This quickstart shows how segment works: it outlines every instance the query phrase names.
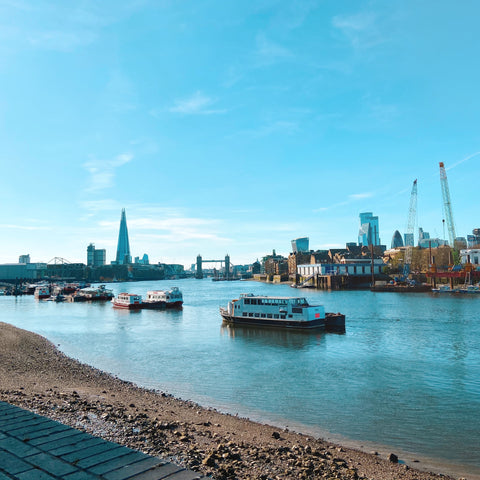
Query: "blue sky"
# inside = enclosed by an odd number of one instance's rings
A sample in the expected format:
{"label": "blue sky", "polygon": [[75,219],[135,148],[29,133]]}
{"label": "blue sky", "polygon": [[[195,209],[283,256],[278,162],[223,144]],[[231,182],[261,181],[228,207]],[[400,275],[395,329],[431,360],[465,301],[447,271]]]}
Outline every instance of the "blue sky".
{"label": "blue sky", "polygon": [[107,261],[114,260],[121,209],[126,208],[132,256],[148,253],[152,262],[192,264],[198,252],[205,258],[221,258],[228,252],[234,264],[249,263],[273,250],[288,255],[292,238],[309,235],[311,249],[338,247],[357,239],[360,211],[370,211],[379,216],[381,241],[389,246],[395,229],[405,231],[412,181],[418,178],[418,226],[441,238],[443,214],[438,162],[446,164],[457,235],[466,235],[479,226],[477,184],[480,177],[479,5],[478,1],[356,1],[310,0],[301,1],[149,0],[82,1],[0,0],[0,262],[15,262],[20,254],[30,253],[33,261],[48,261],[56,256],[85,263],[88,243],[107,249]]}

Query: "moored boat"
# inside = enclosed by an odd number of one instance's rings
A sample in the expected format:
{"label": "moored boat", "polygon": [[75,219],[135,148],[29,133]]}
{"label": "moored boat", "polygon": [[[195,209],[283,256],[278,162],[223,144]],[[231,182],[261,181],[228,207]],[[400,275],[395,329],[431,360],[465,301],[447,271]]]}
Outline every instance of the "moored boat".
{"label": "moored boat", "polygon": [[112,303],[114,308],[120,308],[133,310],[142,308],[142,298],[140,295],[127,293],[120,293],[117,297],[112,298]]}
{"label": "moored boat", "polygon": [[35,298],[40,299],[44,299],[50,297],[51,294],[49,286],[44,285],[42,286],[37,286],[35,289],[34,294]]}
{"label": "moored boat", "polygon": [[432,293],[444,293],[455,294],[460,293],[460,289],[451,288],[449,285],[440,285],[436,288],[432,288]]}
{"label": "moored boat", "polygon": [[327,330],[344,331],[345,327],[345,315],[338,313],[326,313],[323,305],[310,305],[304,297],[280,297],[258,296],[251,294],[241,294],[239,298],[229,302],[227,308],[220,307],[220,313],[225,324],[298,329],[307,329],[322,328]]}
{"label": "moored boat", "polygon": [[77,290],[74,294],[70,296],[71,300],[69,300],[75,302],[90,301],[108,301],[114,298],[114,293],[110,290],[106,289],[105,285],[101,285],[97,287],[88,287]]}
{"label": "moored boat", "polygon": [[142,304],[142,308],[151,309],[178,308],[182,308],[183,302],[183,296],[181,292],[178,287],[173,287],[168,290],[164,290],[148,291],[145,299]]}

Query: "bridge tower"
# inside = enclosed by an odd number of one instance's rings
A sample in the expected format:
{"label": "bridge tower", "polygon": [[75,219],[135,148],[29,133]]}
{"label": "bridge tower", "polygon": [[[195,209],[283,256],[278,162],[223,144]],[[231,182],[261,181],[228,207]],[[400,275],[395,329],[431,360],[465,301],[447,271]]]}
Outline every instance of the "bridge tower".
{"label": "bridge tower", "polygon": [[196,271],[195,278],[198,279],[202,279],[203,277],[202,262],[202,258],[200,254],[197,256],[196,267]]}
{"label": "bridge tower", "polygon": [[225,279],[229,279],[230,277],[230,258],[228,254],[225,257]]}

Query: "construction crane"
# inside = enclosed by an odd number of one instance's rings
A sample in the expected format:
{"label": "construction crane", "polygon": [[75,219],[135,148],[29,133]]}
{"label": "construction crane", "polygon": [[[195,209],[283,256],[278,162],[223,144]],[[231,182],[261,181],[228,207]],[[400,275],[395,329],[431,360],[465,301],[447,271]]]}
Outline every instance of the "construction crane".
{"label": "construction crane", "polygon": [[455,231],[455,227],[453,217],[452,208],[449,190],[446,172],[445,170],[444,163],[440,162],[439,164],[440,168],[440,180],[442,192],[444,207],[445,218],[447,226],[449,241],[451,248],[455,248],[455,240],[456,236]]}
{"label": "construction crane", "polygon": [[405,250],[404,267],[403,274],[406,281],[410,272],[410,268],[412,260],[412,254],[414,243],[414,232],[416,221],[417,199],[417,179],[415,179],[413,183],[410,199],[410,203],[409,207],[407,228],[406,232],[405,241]]}

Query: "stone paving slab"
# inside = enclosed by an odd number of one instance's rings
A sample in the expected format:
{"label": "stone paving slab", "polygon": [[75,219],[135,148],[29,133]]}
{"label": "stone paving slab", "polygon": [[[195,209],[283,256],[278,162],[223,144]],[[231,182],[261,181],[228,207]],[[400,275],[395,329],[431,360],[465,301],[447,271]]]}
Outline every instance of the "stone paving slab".
{"label": "stone paving slab", "polygon": [[199,474],[163,460],[99,438],[20,408],[0,401],[0,480],[159,480],[163,479],[174,480],[194,480],[206,478]]}

